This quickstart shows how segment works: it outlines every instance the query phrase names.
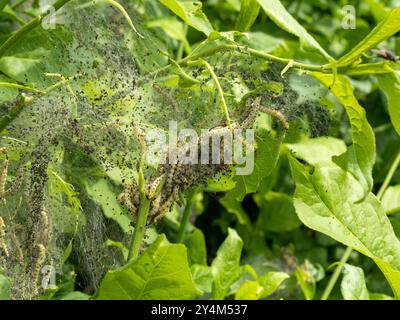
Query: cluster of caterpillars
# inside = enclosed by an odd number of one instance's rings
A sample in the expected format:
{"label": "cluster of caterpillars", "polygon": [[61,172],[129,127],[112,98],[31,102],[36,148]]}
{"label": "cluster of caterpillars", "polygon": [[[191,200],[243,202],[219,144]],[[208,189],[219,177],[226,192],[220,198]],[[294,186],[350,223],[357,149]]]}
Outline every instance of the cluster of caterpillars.
{"label": "cluster of caterpillars", "polygon": [[[174,164],[168,164],[168,160],[166,164],[160,165],[155,180],[147,181],[145,189],[147,197],[151,202],[147,223],[148,225],[156,223],[171,208],[175,202],[182,203],[181,198],[183,192],[195,186],[200,185],[220,173],[226,172],[232,169],[231,165],[224,164],[224,161],[220,161],[221,164],[201,164],[200,160],[197,164],[187,164],[178,162]],[[229,134],[231,129],[248,129],[252,127],[259,113],[264,113],[269,115],[279,122],[284,130],[288,130],[289,125],[284,116],[278,111],[261,105],[261,97],[248,100],[241,120],[232,124],[230,129],[227,125],[214,128],[208,132],[208,140],[212,140],[213,135],[222,136]],[[132,181],[118,197],[119,201],[127,207],[131,214],[133,222],[136,222],[136,217],[140,203],[139,191],[136,181]],[[199,139],[196,143],[199,149],[203,150],[202,147],[203,139]],[[222,145],[219,156],[223,159],[224,155],[224,146]],[[142,139],[141,143],[144,144],[144,136],[138,138]]]}
{"label": "cluster of caterpillars", "polygon": [[[36,222],[34,227],[30,231],[35,235],[32,237],[27,237],[27,227],[13,222],[8,226],[5,217],[0,217],[0,265],[9,269],[18,274],[19,278],[13,281],[17,283],[14,287],[19,291],[14,293],[16,297],[25,298],[32,298],[38,294],[43,284],[48,284],[50,280],[51,272],[46,272],[40,280],[39,278],[42,270],[47,258],[48,264],[52,265],[52,259],[47,255],[52,236],[52,226],[50,216],[46,210],[42,209]],[[7,182],[9,161],[6,157],[1,166],[0,173],[0,201],[6,203],[7,196],[12,196],[19,189],[24,173],[23,166],[18,170],[18,174],[15,180],[9,188],[7,188]],[[6,153],[6,148],[0,148],[1,153]],[[34,240],[28,244],[30,238]],[[17,286],[18,282],[22,286]]]}

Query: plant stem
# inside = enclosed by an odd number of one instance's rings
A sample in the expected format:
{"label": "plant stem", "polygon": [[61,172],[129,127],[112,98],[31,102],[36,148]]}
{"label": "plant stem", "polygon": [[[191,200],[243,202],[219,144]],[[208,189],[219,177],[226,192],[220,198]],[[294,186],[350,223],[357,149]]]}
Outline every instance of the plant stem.
{"label": "plant stem", "polygon": [[347,247],[341,259],[329,281],[322,295],[321,300],[327,300],[337,281],[340,275],[344,265],[346,264],[353,250],[351,247]]}
{"label": "plant stem", "polygon": [[387,175],[380,189],[377,194],[377,198],[380,200],[381,200],[391,181],[396,171],[400,164],[400,151],[397,156],[389,170]]}
{"label": "plant stem", "polygon": [[9,1],[10,0],[0,0],[0,12],[5,8]]}
{"label": "plant stem", "polygon": [[[181,60],[183,56],[184,47],[187,46],[187,42],[186,38],[184,39],[180,41],[180,42],[176,56],[177,61],[178,60]],[[186,37],[188,28],[188,25],[186,24],[184,24],[184,31],[185,37]]]}
{"label": "plant stem", "polygon": [[227,122],[231,135],[233,130],[232,127],[230,117],[223,90],[217,76],[212,68],[208,62],[202,59],[200,61],[205,65],[209,72],[210,72],[211,76],[216,84],[220,97],[222,105],[222,109],[225,114],[225,115]]}
{"label": "plant stem", "polygon": [[[21,39],[34,29],[39,26],[45,17],[50,14],[50,10],[42,15],[40,15],[33,19],[22,27],[17,31],[14,33],[1,45],[0,50],[0,59],[5,53],[5,52]],[[72,0],[58,0],[53,6],[56,12],[58,10],[66,4]]]}
{"label": "plant stem", "polygon": [[[353,250],[351,247],[347,247],[347,248],[328,283],[322,295],[321,300],[327,300],[337,281],[339,277],[343,267],[347,262]],[[386,176],[384,181],[377,194],[378,200],[382,200],[382,198],[390,183],[396,171],[400,164],[400,151],[395,160],[392,164]]]}
{"label": "plant stem", "polygon": [[195,193],[191,192],[187,197],[185,206],[181,221],[180,226],[178,233],[177,240],[178,243],[183,243],[185,235],[189,221],[189,219],[192,207],[193,199]]}
{"label": "plant stem", "polygon": [[31,91],[37,92],[37,95],[33,96],[23,96],[21,100],[17,104],[16,106],[11,109],[8,113],[0,118],[0,133],[18,116],[27,105],[31,104],[41,97],[53,91],[72,80],[76,79],[76,76],[74,76],[63,80],[47,88],[43,91],[37,90],[33,88],[13,83],[0,83],[0,86],[11,87]]}
{"label": "plant stem", "polygon": [[6,87],[18,89],[35,92],[36,93],[43,94],[44,92],[31,87],[26,86],[14,83],[6,82],[0,82],[0,87]]}
{"label": "plant stem", "polygon": [[144,235],[151,202],[150,199],[148,199],[145,188],[145,180],[143,170],[145,159],[146,146],[144,141],[141,138],[141,133],[134,128],[134,134],[138,140],[141,154],[138,165],[138,180],[139,198],[140,202],[137,219],[129,251],[128,258],[128,262],[136,260],[138,258]]}
{"label": "plant stem", "polygon": [[135,227],[131,243],[128,258],[128,262],[133,261],[137,259],[139,255],[140,249],[144,236],[146,226],[147,218],[149,212],[150,204],[150,200],[146,197],[140,199],[140,205],[138,213],[137,221]]}

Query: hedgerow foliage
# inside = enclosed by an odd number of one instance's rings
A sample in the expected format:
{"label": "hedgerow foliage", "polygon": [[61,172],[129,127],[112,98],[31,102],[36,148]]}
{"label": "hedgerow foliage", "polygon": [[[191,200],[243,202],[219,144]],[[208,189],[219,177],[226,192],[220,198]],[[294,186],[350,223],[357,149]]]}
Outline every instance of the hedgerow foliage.
{"label": "hedgerow foliage", "polygon": [[[116,2],[112,0],[58,0],[44,13],[41,1],[0,1],[0,299],[294,299],[400,299],[400,244],[399,240],[400,180],[398,169],[400,161],[400,84],[399,53],[400,10],[393,1],[361,0],[351,2],[356,14],[353,27],[349,28],[352,16],[342,10],[347,1],[230,0],[226,1],[149,0]],[[208,129],[208,140],[221,131],[229,135],[233,129],[255,129],[255,143],[247,148],[255,153],[254,172],[245,176],[234,175],[235,165],[154,164],[147,161],[145,136],[151,129],[166,133],[172,120],[179,128]]]}

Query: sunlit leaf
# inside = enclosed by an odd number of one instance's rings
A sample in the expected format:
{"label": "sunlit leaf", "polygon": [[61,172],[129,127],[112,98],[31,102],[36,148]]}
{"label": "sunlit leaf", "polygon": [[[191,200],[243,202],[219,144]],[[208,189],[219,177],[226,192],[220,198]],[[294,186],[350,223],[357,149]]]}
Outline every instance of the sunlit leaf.
{"label": "sunlit leaf", "polygon": [[202,11],[202,4],[200,1],[180,0],[160,0],[160,2],[168,8],[178,16],[189,25],[198,30],[202,32],[208,36],[213,30],[213,28],[205,14]]}
{"label": "sunlit leaf", "polygon": [[228,229],[228,236],[218,249],[216,258],[213,261],[211,267],[213,277],[212,290],[212,295],[214,299],[224,299],[229,290],[231,285],[239,278],[239,268],[241,253],[243,245],[243,241],[234,229]]}
{"label": "sunlit leaf", "polygon": [[149,300],[153,299],[157,300],[168,299],[192,299],[197,297],[202,293],[195,286],[193,282],[188,264],[186,250],[184,246],[180,244],[170,244],[164,235],[161,235],[137,260],[117,270],[108,271],[101,283],[98,292],[97,299],[104,300]]}

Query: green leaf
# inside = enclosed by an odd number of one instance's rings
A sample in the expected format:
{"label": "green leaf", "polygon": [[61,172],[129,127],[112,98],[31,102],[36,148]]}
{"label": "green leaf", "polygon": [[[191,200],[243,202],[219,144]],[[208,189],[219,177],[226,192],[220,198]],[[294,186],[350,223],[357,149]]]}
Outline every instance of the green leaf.
{"label": "green leaf", "polygon": [[192,27],[202,32],[208,36],[213,30],[213,28],[210,23],[208,19],[202,10],[202,4],[200,1],[174,0],[160,0],[161,3],[173,12],[178,16],[185,22]]}
{"label": "green leaf", "polygon": [[[5,102],[14,100],[18,95],[19,90],[15,88],[3,87],[0,86],[0,103],[4,103]],[[10,79],[2,75],[0,75],[0,82],[14,82]]]}
{"label": "green leaf", "polygon": [[298,218],[295,211],[292,198],[286,194],[282,193],[268,192],[263,198],[257,223],[262,230],[268,231],[279,232],[290,231],[295,229],[299,227],[302,223]]}
{"label": "green leaf", "polygon": [[195,284],[199,289],[205,293],[210,293],[212,290],[212,286],[213,278],[211,270],[211,267],[204,265],[197,265],[195,264],[191,266],[191,271],[193,280]]}
{"label": "green leaf", "polygon": [[162,18],[164,19],[160,19],[149,21],[151,22],[146,23],[146,27],[149,28],[154,28],[158,27],[160,28],[170,37],[177,40],[184,41],[186,38],[183,23],[175,18]]}
{"label": "green leaf", "polygon": [[357,61],[364,52],[377,46],[381,42],[397,33],[400,29],[400,8],[396,8],[391,10],[388,14],[361,42],[348,53],[338,60],[338,66],[347,66]]}
{"label": "green leaf", "polygon": [[398,134],[400,135],[400,109],[399,105],[400,97],[400,71],[395,71],[395,72],[383,75],[377,76],[379,85],[387,97],[388,101],[388,108],[391,120],[394,127]]}
{"label": "green leaf", "polygon": [[236,293],[235,298],[237,300],[257,300],[262,299],[268,297],[275,292],[284,281],[289,278],[288,274],[281,272],[269,272],[264,275],[260,277],[255,281],[251,281],[247,280],[243,283]]}
{"label": "green leaf", "polygon": [[89,300],[90,298],[90,296],[82,292],[76,291],[72,291],[74,292],[70,292],[60,297],[59,296],[59,300]]}
{"label": "green leaf", "polygon": [[80,202],[78,198],[79,193],[75,191],[74,187],[68,183],[56,172],[49,168],[48,173],[48,194],[50,199],[49,204],[52,209],[54,216],[55,223],[59,229],[66,233],[75,234],[81,226],[85,224],[86,220],[82,210]]}
{"label": "green leaf", "polygon": [[294,17],[288,12],[279,0],[257,0],[265,12],[279,27],[288,32],[298,37],[301,43],[301,45],[308,49],[312,49],[316,50],[324,56],[327,60],[331,60],[332,58],[321,46],[307,31],[300,23],[296,21]]}
{"label": "green leaf", "polygon": [[378,0],[364,0],[365,4],[366,2],[370,8],[371,13],[376,21],[380,21],[384,19],[387,15],[389,11],[389,9],[385,8],[385,4]]}
{"label": "green leaf", "polygon": [[116,248],[120,250],[126,262],[128,260],[129,250],[123,243],[118,241],[114,241],[110,239],[107,239],[105,243],[103,244],[107,247],[112,247]]}
{"label": "green leaf", "polygon": [[366,285],[363,271],[361,268],[346,264],[343,271],[343,278],[341,284],[341,292],[345,300],[369,300],[369,294]]}
{"label": "green leaf", "polygon": [[203,233],[200,229],[196,228],[195,228],[191,234],[190,234],[185,242],[186,247],[187,247],[190,264],[193,265],[191,264],[207,265],[207,256],[205,238]]}
{"label": "green leaf", "polygon": [[211,267],[213,277],[212,290],[212,294],[213,298],[219,300],[224,299],[233,283],[239,278],[240,274],[239,270],[240,260],[243,244],[242,240],[235,230],[229,228],[227,237],[218,249],[216,257],[213,261]]}
{"label": "green leaf", "polygon": [[313,139],[305,139],[299,142],[291,144],[286,144],[286,145],[296,157],[303,160],[312,165],[316,165],[318,163],[327,161],[328,162],[332,162],[332,157],[341,155],[341,154],[345,153],[347,149],[345,143],[341,140],[331,137],[321,137]]}
{"label": "green leaf", "polygon": [[372,300],[394,300],[393,297],[383,294],[379,293],[370,293],[369,295],[369,299]]}
{"label": "green leaf", "polygon": [[279,157],[281,144],[283,137],[277,138],[272,138],[265,127],[263,127],[255,130],[257,147],[254,157],[254,171],[249,175],[235,176],[233,180],[235,183],[235,188],[226,193],[224,197],[220,201],[223,206],[231,213],[235,214],[242,225],[248,223],[248,217],[241,206],[241,202],[247,194],[254,193],[258,190],[260,184],[264,178],[270,175],[277,163]]}
{"label": "green leaf", "polygon": [[393,73],[396,68],[396,63],[391,61],[385,61],[373,63],[368,63],[357,65],[355,65],[346,69],[346,74],[349,75],[356,75],[354,76],[361,75],[367,76],[371,75]]}
{"label": "green leaf", "polygon": [[400,212],[400,185],[396,185],[398,186],[393,186],[388,188],[384,194],[382,200],[382,206],[386,213],[387,214],[393,214],[399,212]]}
{"label": "green leaf", "polygon": [[293,177],[296,183],[296,189],[294,197],[294,204],[300,220],[308,227],[323,233],[373,259],[382,271],[394,290],[396,295],[400,297],[400,244],[382,207],[375,195],[368,193],[360,203],[359,199],[363,198],[364,190],[358,181],[349,173],[334,164],[323,163],[315,166],[311,175],[306,167],[290,156],[290,161]]}
{"label": "green leaf", "polygon": [[306,299],[308,300],[312,300],[314,298],[316,289],[316,284],[315,280],[312,275],[302,268],[300,267],[296,267],[294,274]]}
{"label": "green leaf", "polygon": [[257,1],[258,0],[241,0],[241,3],[240,12],[236,22],[236,26],[235,29],[241,32],[245,32],[249,31],[251,27],[254,23],[258,15],[260,10],[260,6]]}
{"label": "green leaf", "polygon": [[351,125],[353,146],[349,147],[347,152],[340,156],[335,158],[335,162],[345,170],[351,172],[363,186],[366,192],[370,192],[373,186],[372,172],[375,161],[375,154],[376,150],[374,133],[372,128],[368,122],[365,111],[358,102],[354,95],[353,89],[348,78],[341,76],[335,77],[329,74],[315,73],[310,74],[323,83],[337,98],[344,107],[346,111]]}
{"label": "green leaf", "polygon": [[10,298],[11,287],[11,283],[10,279],[1,274],[0,275],[0,300],[9,300]]}
{"label": "green leaf", "polygon": [[112,189],[110,183],[105,179],[100,178],[96,180],[95,179],[85,180],[83,181],[85,188],[85,190],[90,197],[102,207],[105,216],[117,222],[126,233],[132,230],[132,228],[130,225],[131,221],[125,210],[117,200],[117,195]]}
{"label": "green leaf", "polygon": [[193,299],[201,295],[201,291],[196,288],[193,282],[188,264],[186,249],[182,244],[170,244],[164,235],[160,235],[138,259],[117,270],[108,271],[101,283],[99,289],[97,299],[104,300],[168,300]]}

